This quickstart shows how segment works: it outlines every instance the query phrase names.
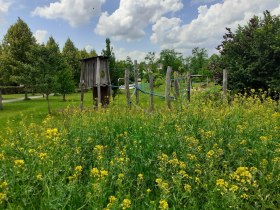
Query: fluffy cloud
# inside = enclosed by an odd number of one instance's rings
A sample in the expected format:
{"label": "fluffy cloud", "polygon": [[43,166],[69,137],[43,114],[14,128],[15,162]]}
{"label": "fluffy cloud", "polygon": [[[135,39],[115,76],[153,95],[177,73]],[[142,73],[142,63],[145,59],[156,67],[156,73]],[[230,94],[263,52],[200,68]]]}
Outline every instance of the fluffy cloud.
{"label": "fluffy cloud", "polygon": [[43,17],[49,19],[55,19],[59,18],[63,19],[69,23],[72,27],[76,27],[85,23],[89,22],[92,17],[101,13],[101,4],[105,2],[105,0],[59,0],[59,1],[52,3],[51,3],[47,6],[41,7],[37,7],[32,13],[33,16],[38,16]]}
{"label": "fluffy cloud", "polygon": [[44,30],[38,30],[36,31],[35,31],[34,35],[38,43],[44,43],[46,40],[48,33],[48,31]]}
{"label": "fluffy cloud", "polygon": [[128,56],[133,60],[131,61],[137,60],[139,62],[144,61],[145,57],[147,53],[142,51],[137,50],[131,51],[129,51],[123,48],[114,47],[114,52],[116,56],[116,59],[121,60],[126,60],[127,56]]}
{"label": "fluffy cloud", "polygon": [[8,11],[10,6],[12,5],[13,1],[11,0],[0,0],[0,23],[2,23],[6,20],[3,19],[4,13],[5,15]]}
{"label": "fluffy cloud", "polygon": [[109,36],[118,39],[123,39],[128,41],[137,40],[141,38],[145,35],[144,29],[151,23],[155,23],[162,16],[171,12],[175,12],[183,8],[181,0],[124,0],[120,0],[120,4],[118,9],[114,13],[110,15],[106,12],[102,14],[96,27],[95,32],[100,35]]}
{"label": "fluffy cloud", "polygon": [[222,37],[225,32],[225,27],[229,27],[233,30],[237,29],[238,24],[243,25],[254,15],[261,16],[263,11],[267,10],[271,11],[275,14],[280,14],[280,5],[279,0],[256,0],[252,1],[244,0],[225,0],[221,3],[214,4],[209,7],[205,5],[198,7],[198,17],[190,22],[189,24],[182,25],[182,21],[177,18],[169,18],[162,17],[153,25],[152,30],[153,32],[150,38],[151,42],[160,45],[162,49],[167,48],[173,48],[183,52],[190,52],[191,49],[195,47],[202,47],[207,49],[210,54],[215,52],[215,47],[222,41]]}

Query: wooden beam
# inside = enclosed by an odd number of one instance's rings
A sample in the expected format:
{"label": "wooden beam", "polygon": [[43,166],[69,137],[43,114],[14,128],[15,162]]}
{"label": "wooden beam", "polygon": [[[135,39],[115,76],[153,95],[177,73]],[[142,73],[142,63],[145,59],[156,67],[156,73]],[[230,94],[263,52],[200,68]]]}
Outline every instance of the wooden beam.
{"label": "wooden beam", "polygon": [[138,69],[137,60],[134,60],[134,75],[135,89],[136,105],[138,105],[139,99],[138,84]]}
{"label": "wooden beam", "polygon": [[171,101],[170,97],[171,87],[171,75],[172,69],[169,65],[167,68],[166,79],[165,95],[165,97],[166,103],[168,108],[171,109]]}
{"label": "wooden beam", "polygon": [[125,69],[125,90],[126,94],[127,106],[130,110],[131,108],[131,104],[129,85],[129,69]]}

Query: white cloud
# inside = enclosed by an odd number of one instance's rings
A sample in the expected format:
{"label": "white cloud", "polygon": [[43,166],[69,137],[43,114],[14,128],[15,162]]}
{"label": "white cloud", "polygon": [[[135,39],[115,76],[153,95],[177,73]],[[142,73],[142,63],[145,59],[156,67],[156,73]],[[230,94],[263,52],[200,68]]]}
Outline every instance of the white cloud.
{"label": "white cloud", "polygon": [[117,60],[126,60],[127,56],[128,56],[133,60],[131,61],[137,60],[139,62],[144,61],[145,57],[147,53],[142,51],[137,50],[131,51],[129,51],[123,48],[119,48],[115,47],[117,48],[114,47],[114,52]]}
{"label": "white cloud", "polygon": [[5,21],[3,17],[5,13],[6,14],[7,13],[10,7],[13,3],[13,1],[11,0],[0,0],[0,23],[4,23]]}
{"label": "white cloud", "polygon": [[105,0],[60,0],[53,3],[51,3],[47,6],[41,7],[37,7],[32,13],[33,16],[38,16],[43,17],[49,19],[55,19],[59,18],[63,19],[69,23],[72,27],[76,27],[89,22],[92,17],[96,15],[100,15],[101,11],[101,4],[105,2]]}
{"label": "white cloud", "polygon": [[118,9],[114,13],[110,15],[106,12],[102,14],[96,27],[95,31],[98,35],[102,35],[111,37],[117,39],[123,39],[128,41],[137,40],[141,39],[145,34],[145,29],[150,23],[154,23],[164,15],[169,13],[178,11],[184,7],[181,0],[124,0],[120,0],[120,4]]}
{"label": "white cloud", "polygon": [[85,48],[88,53],[92,50],[94,50],[94,47],[91,45],[86,45]]}
{"label": "white cloud", "polygon": [[45,42],[48,34],[48,31],[44,30],[36,30],[34,34],[35,38],[36,38],[37,42],[41,44]]}
{"label": "white cloud", "polygon": [[256,15],[261,16],[264,10],[268,10],[280,14],[280,5],[279,0],[256,0],[252,1],[244,0],[225,0],[221,3],[214,4],[209,7],[205,5],[198,7],[198,17],[187,24],[182,25],[182,21],[177,18],[170,18],[170,19],[163,17],[154,24],[152,28],[153,33],[150,38],[151,42],[160,45],[162,49],[168,48],[172,48],[182,52],[190,52],[193,47],[202,47],[207,49],[210,54],[215,52],[214,48],[221,43],[222,37],[226,31],[224,27],[230,27],[233,31],[237,28],[238,24],[243,25],[247,23],[252,16]]}

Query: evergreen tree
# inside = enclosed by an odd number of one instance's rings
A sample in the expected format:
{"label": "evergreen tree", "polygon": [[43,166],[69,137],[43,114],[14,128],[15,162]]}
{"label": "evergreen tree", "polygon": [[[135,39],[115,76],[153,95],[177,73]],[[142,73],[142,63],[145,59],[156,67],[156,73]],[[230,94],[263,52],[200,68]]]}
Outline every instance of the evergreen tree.
{"label": "evergreen tree", "polygon": [[63,55],[66,61],[71,68],[72,69],[72,73],[74,80],[75,84],[78,85],[80,81],[81,64],[80,59],[80,55],[79,51],[75,46],[73,42],[72,42],[70,38],[68,38],[67,41],[66,41],[62,51],[62,55]]}
{"label": "evergreen tree", "polygon": [[10,59],[9,60],[13,62],[8,65],[13,65],[12,72],[9,74],[13,75],[12,80],[18,84],[24,85],[25,91],[25,99],[27,99],[27,93],[28,89],[33,82],[35,76],[32,71],[31,61],[29,59],[27,55],[31,50],[36,43],[36,41],[30,29],[26,23],[22,19],[18,18],[17,22],[9,28],[3,40],[3,53],[7,55]]}
{"label": "evergreen tree", "polygon": [[[106,46],[104,50],[103,48],[102,55],[108,57],[109,61],[109,68],[111,83],[114,86],[118,86],[119,72],[120,74],[119,69],[116,68],[116,61],[115,56],[113,51],[113,47],[111,47],[111,42],[109,38],[106,38]],[[113,87],[112,89],[113,91],[113,97],[115,97],[118,91],[118,88]]]}

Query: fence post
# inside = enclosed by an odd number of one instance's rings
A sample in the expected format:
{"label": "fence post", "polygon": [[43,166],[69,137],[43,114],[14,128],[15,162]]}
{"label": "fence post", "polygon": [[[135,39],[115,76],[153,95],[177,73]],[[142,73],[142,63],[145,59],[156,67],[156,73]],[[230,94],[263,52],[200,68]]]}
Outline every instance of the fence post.
{"label": "fence post", "polygon": [[80,109],[82,112],[83,108],[84,94],[84,83],[83,79],[80,83],[80,89],[81,93],[80,98]]}
{"label": "fence post", "polygon": [[187,74],[187,99],[190,103],[191,89],[191,75],[189,71]]}
{"label": "fence post", "polygon": [[179,89],[180,89],[179,80],[179,74],[176,70],[176,72],[174,72],[174,81],[175,95],[176,98],[179,98],[180,94]]}
{"label": "fence post", "polygon": [[137,60],[134,60],[134,73],[135,87],[135,93],[136,101],[136,105],[138,105],[139,99],[138,84],[138,69]]}
{"label": "fence post", "polygon": [[100,73],[99,69],[100,71],[100,62],[99,58],[97,58],[97,62],[96,73],[96,77],[97,91],[97,95],[98,99],[97,104],[97,108],[101,103],[101,89],[100,84],[101,86],[100,82],[101,83]]}
{"label": "fence post", "polygon": [[150,111],[154,111],[154,78],[152,74],[149,74],[149,78],[150,90]]}
{"label": "fence post", "polygon": [[227,84],[228,82],[227,79],[228,81],[227,76],[227,71],[225,68],[223,71],[223,99],[226,100],[227,96]]}
{"label": "fence post", "polygon": [[168,108],[171,109],[170,91],[171,89],[171,73],[172,69],[169,65],[167,68],[166,79],[165,95],[166,103]]}
{"label": "fence post", "polygon": [[128,106],[130,110],[131,108],[130,94],[129,85],[129,69],[125,69],[125,88],[126,96],[127,104],[127,108]]}

